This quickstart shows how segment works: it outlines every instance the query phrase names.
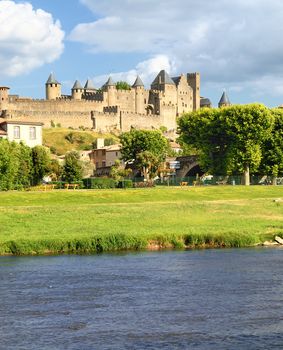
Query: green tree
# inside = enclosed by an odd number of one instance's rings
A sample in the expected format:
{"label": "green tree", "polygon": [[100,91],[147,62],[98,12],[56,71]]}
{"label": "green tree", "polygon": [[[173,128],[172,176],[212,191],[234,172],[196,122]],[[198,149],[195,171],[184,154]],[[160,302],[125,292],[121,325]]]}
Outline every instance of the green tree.
{"label": "green tree", "polygon": [[66,154],[65,158],[65,162],[63,168],[63,177],[64,181],[71,183],[75,182],[83,180],[82,179],[82,171],[83,171],[80,159],[79,153],[75,151],[71,151]]}
{"label": "green tree", "polygon": [[274,126],[271,133],[268,138],[264,141],[262,149],[263,156],[261,160],[260,171],[261,173],[273,176],[273,183],[277,182],[276,181],[276,177],[283,174],[283,109],[271,109],[271,112],[274,117]]}
{"label": "green tree", "polygon": [[53,181],[57,181],[60,180],[63,172],[63,168],[62,166],[57,159],[52,159],[50,162],[48,175],[50,176]]}
{"label": "green tree", "polygon": [[226,174],[228,171],[228,162],[227,158],[229,145],[231,141],[226,131],[224,123],[221,120],[221,109],[216,109],[204,108],[197,111],[185,114],[180,118],[178,119],[179,131],[180,136],[178,140],[184,149],[190,150],[191,149],[196,149],[198,153],[201,167],[204,171],[214,173],[212,174],[219,175]]}
{"label": "green tree", "polygon": [[137,163],[141,169],[141,172],[145,179],[149,180],[157,175],[158,169],[161,163],[161,162],[157,155],[156,155],[149,151],[144,151],[137,154]]}
{"label": "green tree", "polygon": [[249,176],[250,170],[255,171],[258,169],[262,156],[262,147],[263,143],[270,135],[273,125],[273,117],[269,110],[264,106],[260,104],[252,104],[248,105],[238,105],[217,109],[205,109],[183,115],[178,121],[180,137],[181,141],[195,147],[200,150],[200,161],[204,170],[213,172],[215,174],[220,174],[243,173],[244,184],[249,185]]}
{"label": "green tree", "polygon": [[118,81],[116,84],[116,89],[119,90],[131,90],[131,87],[127,82],[123,81]]}
{"label": "green tree", "polygon": [[33,185],[37,185],[42,181],[43,177],[49,173],[50,161],[50,155],[49,151],[46,147],[40,146],[35,146],[32,150],[32,165],[33,169],[32,174],[32,181]]}
{"label": "green tree", "polygon": [[1,139],[0,142],[0,190],[9,190],[14,188],[19,167],[19,160],[18,151],[19,153],[18,145],[14,142],[10,142],[6,140]]}
{"label": "green tree", "polygon": [[124,169],[126,168],[122,166],[120,160],[116,160],[114,166],[111,167],[110,176],[116,181],[121,181],[128,177],[131,174],[132,170],[133,169]]}
{"label": "green tree", "polygon": [[17,187],[20,188],[26,188],[30,186],[31,185],[33,168],[32,159],[32,149],[21,142],[18,146],[19,151],[18,152],[18,162],[17,183]]}
{"label": "green tree", "polygon": [[159,130],[140,130],[132,129],[131,131],[127,132],[121,134],[120,138],[121,146],[122,144],[121,151],[122,159],[125,161],[132,161],[134,165],[147,179],[152,177],[156,174],[156,170],[161,163],[165,160],[168,149],[168,141],[162,134]]}
{"label": "green tree", "polygon": [[32,165],[31,148],[30,148],[22,143],[10,142],[7,140],[2,140],[1,138],[0,143],[0,189],[3,190],[19,189],[30,186],[32,177]]}

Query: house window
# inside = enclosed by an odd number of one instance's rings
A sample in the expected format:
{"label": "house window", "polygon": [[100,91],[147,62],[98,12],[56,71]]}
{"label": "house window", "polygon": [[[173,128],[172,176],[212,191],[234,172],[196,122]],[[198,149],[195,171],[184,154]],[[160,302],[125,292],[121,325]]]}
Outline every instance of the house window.
{"label": "house window", "polygon": [[102,167],[106,167],[106,161],[102,161]]}
{"label": "house window", "polygon": [[20,126],[14,126],[14,139],[19,139],[20,137]]}
{"label": "house window", "polygon": [[35,140],[36,138],[36,128],[34,127],[30,127],[29,130],[29,136],[30,140]]}

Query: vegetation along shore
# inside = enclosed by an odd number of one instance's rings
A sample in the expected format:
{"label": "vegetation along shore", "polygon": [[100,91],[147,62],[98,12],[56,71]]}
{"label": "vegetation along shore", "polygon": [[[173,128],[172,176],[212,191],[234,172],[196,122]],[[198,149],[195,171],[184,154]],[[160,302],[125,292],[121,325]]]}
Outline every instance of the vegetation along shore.
{"label": "vegetation along shore", "polygon": [[282,186],[254,186],[250,187],[226,186],[187,187],[131,189],[101,190],[62,190],[46,192],[27,192],[9,191],[0,193],[0,218],[1,222],[0,241],[0,254],[28,255],[33,254],[90,253],[124,250],[134,250],[168,248],[240,247],[252,246],[268,240],[273,240],[275,236],[283,236],[283,203],[280,199],[283,195]]}

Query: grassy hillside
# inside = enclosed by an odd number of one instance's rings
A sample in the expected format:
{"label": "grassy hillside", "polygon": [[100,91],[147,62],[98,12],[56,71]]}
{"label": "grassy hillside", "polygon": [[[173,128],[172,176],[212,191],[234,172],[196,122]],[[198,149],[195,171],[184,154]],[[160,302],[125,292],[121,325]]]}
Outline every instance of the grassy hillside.
{"label": "grassy hillside", "polygon": [[61,128],[57,128],[43,129],[43,144],[51,149],[52,153],[54,153],[58,155],[62,155],[69,151],[74,150],[87,150],[92,149],[92,145],[96,142],[97,138],[104,138],[106,141],[106,145],[118,142],[118,137],[111,134],[103,134],[99,133],[89,130],[76,130]]}
{"label": "grassy hillside", "polygon": [[283,203],[273,200],[283,196],[283,187],[263,186],[252,187],[221,186],[217,187],[159,188],[116,190],[59,190],[48,192],[0,192],[0,254],[26,254],[96,252],[129,249],[138,249],[168,247],[236,247],[253,245],[283,234]]}

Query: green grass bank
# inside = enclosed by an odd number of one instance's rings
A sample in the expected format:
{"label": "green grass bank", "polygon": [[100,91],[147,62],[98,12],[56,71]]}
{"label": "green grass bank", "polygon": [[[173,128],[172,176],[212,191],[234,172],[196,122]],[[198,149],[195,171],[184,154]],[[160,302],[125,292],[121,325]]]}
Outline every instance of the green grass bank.
{"label": "green grass bank", "polygon": [[46,254],[69,253],[87,253],[133,249],[185,248],[218,247],[243,247],[261,243],[266,240],[272,240],[275,235],[283,235],[283,203],[274,199],[283,198],[283,186],[257,186],[251,187],[235,186],[205,187],[182,187],[109,190],[56,190],[48,192],[0,192],[0,254]]}

